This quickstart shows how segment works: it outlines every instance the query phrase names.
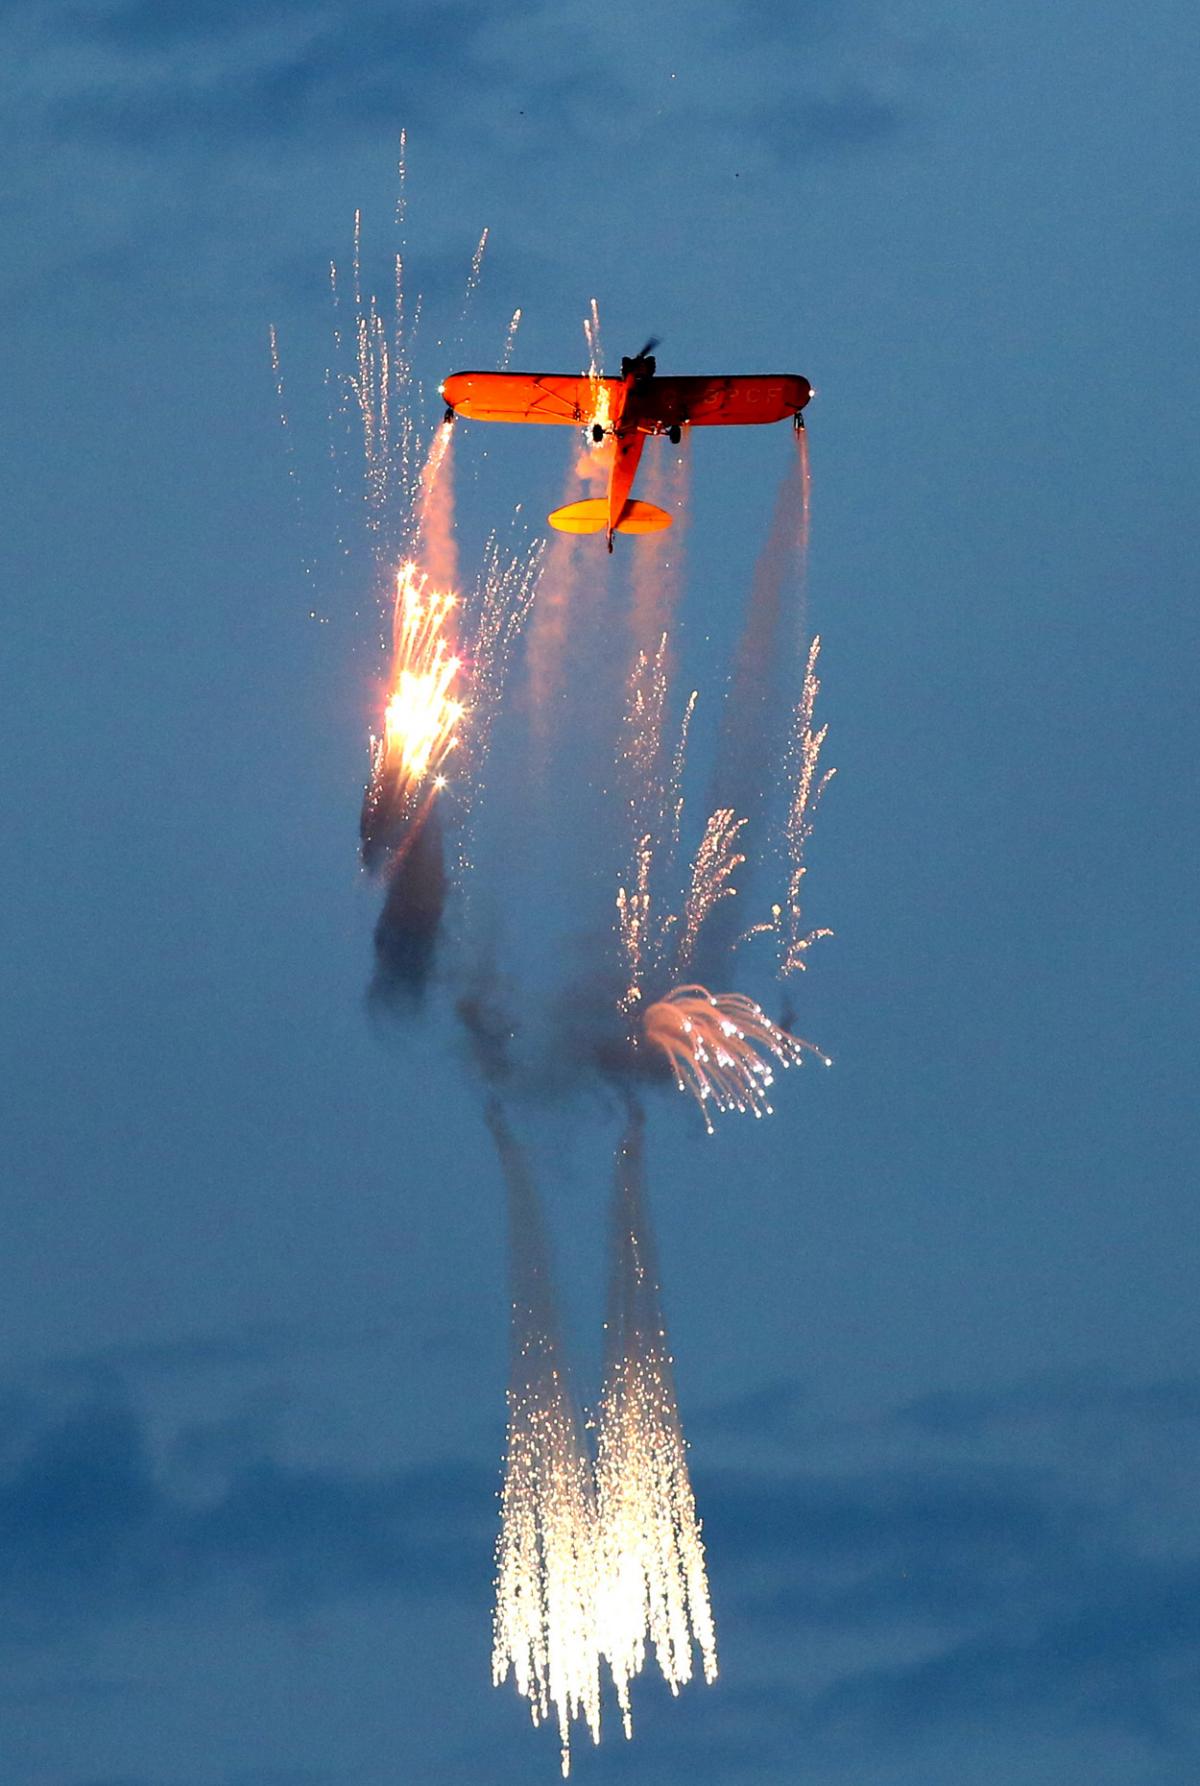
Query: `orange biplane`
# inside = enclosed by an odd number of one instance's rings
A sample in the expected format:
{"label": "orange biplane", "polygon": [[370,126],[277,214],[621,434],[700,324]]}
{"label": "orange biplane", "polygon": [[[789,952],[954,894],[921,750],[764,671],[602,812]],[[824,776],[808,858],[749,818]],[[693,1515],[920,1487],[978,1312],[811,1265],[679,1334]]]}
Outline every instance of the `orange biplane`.
{"label": "orange biplane", "polygon": [[792,417],[797,428],[803,428],[801,412],[812,394],[808,379],[795,375],[657,377],[652,340],[636,356],[623,359],[621,377],[462,371],[449,377],[441,387],[448,422],[460,415],[473,420],[574,425],[586,428],[597,445],[611,436],[614,447],[607,497],[572,502],[548,515],[549,524],[562,531],[580,533],[605,532],[610,553],[615,532],[645,533],[670,527],[672,516],[653,504],[632,499],[631,491],[647,435],[664,435],[678,444],[683,426],[771,423]]}

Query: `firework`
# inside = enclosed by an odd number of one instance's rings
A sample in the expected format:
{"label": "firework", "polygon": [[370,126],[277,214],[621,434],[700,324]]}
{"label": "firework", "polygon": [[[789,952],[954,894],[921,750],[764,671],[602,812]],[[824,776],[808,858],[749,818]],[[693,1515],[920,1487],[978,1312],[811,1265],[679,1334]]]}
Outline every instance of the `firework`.
{"label": "firework", "polygon": [[597,1466],[598,1526],[598,1641],[613,1676],[626,1736],[632,1735],[630,1682],[643,1668],[648,1643],[673,1694],[693,1676],[693,1649],[699,1648],[705,1680],[712,1683],[717,1673],[715,1637],[700,1530],[688,1470],[645,1199],[641,1115],[634,1117],[618,1149],[614,1182],[612,1228],[613,1259],[608,1327],[608,1356],[600,1411]]}
{"label": "firework", "polygon": [[446,760],[459,743],[458,728],[465,710],[457,691],[462,666],[449,635],[458,598],[450,591],[430,590],[427,577],[409,560],[397,573],[393,628],[393,664],[390,694],[385,708],[382,736],[372,738],[372,775],[364,801],[361,824],[364,863],[372,867],[411,833],[435,794],[446,784]]}
{"label": "firework", "polygon": [[472,789],[477,793],[490,744],[492,728],[499,712],[512,652],[532,610],[540,579],[544,542],[540,542],[527,552],[504,553],[493,533],[487,543],[472,609],[471,650],[472,719],[470,747]]}
{"label": "firework", "polygon": [[629,980],[621,1004],[627,1011],[642,999],[642,983],[648,972],[660,970],[670,932],[679,918],[664,907],[660,918],[654,899],[652,879],[669,878],[677,855],[682,817],[681,787],[688,733],[697,697],[694,690],[685,708],[678,742],[668,770],[664,765],[663,734],[669,686],[669,640],[664,631],[654,652],[638,651],[628,682],[618,759],[621,788],[631,823],[631,848],[627,882],[617,889],[618,925]]}
{"label": "firework", "polygon": [[785,975],[805,969],[805,954],[813,942],[833,934],[829,929],[803,930],[800,891],[807,870],[803,857],[821,795],[837,771],[832,768],[819,772],[819,756],[829,728],[814,729],[815,703],[821,687],[816,671],[820,650],[820,637],[816,636],[810,645],[801,697],[797,705],[789,754],[793,783],[785,828],[789,865],[786,905],[786,933],[779,972]]}
{"label": "firework", "polygon": [[713,1131],[711,1111],[751,1113],[758,1118],[773,1112],[768,1093],[774,1081],[774,1063],[783,1069],[800,1063],[810,1054],[831,1065],[817,1047],[774,1024],[751,998],[737,993],[713,994],[700,985],[683,985],[647,1008],[643,1020],[645,1040],[667,1056],[679,1091],[689,1092],[697,1099],[710,1135]]}
{"label": "firework", "polygon": [[736,894],[731,877],[747,858],[736,846],[747,820],[737,818],[732,808],[719,808],[709,816],[694,862],[690,885],[684,908],[678,962],[679,971],[686,971],[691,964],[702,926],[721,901]]}
{"label": "firework", "polygon": [[499,370],[505,370],[509,369],[523,310],[518,306],[514,311],[507,330]]}
{"label": "firework", "polygon": [[571,1721],[582,1717],[596,1742],[600,1731],[599,1657],[596,1638],[596,1515],[592,1468],[564,1360],[547,1241],[536,1190],[523,1153],[493,1101],[487,1119],[498,1149],[508,1191],[512,1275],[511,1346],[507,1445],[498,1543],[493,1643],[493,1681],[499,1686],[511,1675],[537,1727],[553,1716],[558,1726],[563,1776],[569,1774]]}

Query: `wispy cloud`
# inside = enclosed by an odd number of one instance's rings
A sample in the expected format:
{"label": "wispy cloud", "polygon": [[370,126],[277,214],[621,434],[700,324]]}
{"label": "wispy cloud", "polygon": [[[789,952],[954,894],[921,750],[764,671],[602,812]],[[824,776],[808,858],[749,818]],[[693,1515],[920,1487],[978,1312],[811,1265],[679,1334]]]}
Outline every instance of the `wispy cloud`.
{"label": "wispy cloud", "polygon": [[210,1486],[211,1470],[191,1486],[152,1454],[147,1428],[132,1407],[120,1399],[96,1397],[63,1412],[25,1408],[20,1433],[8,1429],[7,1466],[0,1481],[0,1591],[5,1638],[45,1640],[87,1623],[180,1608],[196,1595],[231,1584],[249,1589],[262,1607],[282,1613],[310,1604],[365,1594],[477,1596],[489,1573],[493,1480],[486,1470],[471,1464],[399,1469],[374,1475],[297,1466],[266,1454],[230,1464],[218,1487]]}
{"label": "wispy cloud", "polygon": [[[703,1438],[693,1458],[726,1666],[718,1689],[689,1698],[687,1719],[642,1720],[640,1756],[650,1782],[685,1778],[689,1740],[728,1778],[764,1782],[793,1764],[797,1741],[828,1782],[850,1781],[884,1755],[909,1757],[896,1780],[950,1781],[963,1742],[983,1744],[1004,1778],[1031,1779],[1066,1747],[1090,1779],[1116,1780],[1106,1758],[1116,1752],[1162,1786],[1190,1786],[1200,1747],[1194,1687],[1200,1668],[1200,1528],[1193,1491],[1200,1446],[1200,1383],[1188,1378],[1132,1385],[1093,1375],[940,1398],[936,1420],[923,1400],[870,1419],[829,1421],[791,1384],[763,1385],[709,1427],[726,1457],[756,1422],[775,1427],[774,1451],[753,1467],[706,1469]],[[156,1438],[128,1396],[94,1390],[70,1405],[32,1394],[10,1397],[0,1412],[0,1630],[10,1650],[157,1620],[163,1630],[255,1612],[287,1626],[341,1601],[384,1610],[418,1599],[486,1619],[497,1471],[477,1461],[376,1469],[294,1463],[270,1419],[245,1413]],[[77,1665],[36,1690],[70,1701],[90,1691]],[[1005,1772],[1006,1758],[1020,1755],[1027,1771]],[[124,1690],[97,1674],[95,1692]]]}

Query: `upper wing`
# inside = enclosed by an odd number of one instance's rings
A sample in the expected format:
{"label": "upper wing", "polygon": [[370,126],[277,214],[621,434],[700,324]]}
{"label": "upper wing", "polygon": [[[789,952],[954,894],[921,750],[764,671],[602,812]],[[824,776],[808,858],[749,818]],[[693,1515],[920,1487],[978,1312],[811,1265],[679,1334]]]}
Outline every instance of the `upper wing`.
{"label": "upper wing", "polygon": [[795,414],[807,403],[812,393],[808,380],[798,375],[741,375],[724,377],[655,377],[648,393],[647,408],[664,426],[766,423],[778,421]]}
{"label": "upper wing", "polygon": [[599,416],[602,421],[607,416],[614,394],[623,388],[620,379],[592,379],[585,375],[566,375],[495,372],[462,372],[446,378],[441,393],[449,406],[466,418],[490,421],[588,425]]}

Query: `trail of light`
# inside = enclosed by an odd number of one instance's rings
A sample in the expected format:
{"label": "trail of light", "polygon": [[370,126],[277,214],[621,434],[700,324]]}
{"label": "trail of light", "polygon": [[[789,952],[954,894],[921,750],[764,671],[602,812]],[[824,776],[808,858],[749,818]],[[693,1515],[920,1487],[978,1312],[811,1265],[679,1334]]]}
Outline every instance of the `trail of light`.
{"label": "trail of light", "polygon": [[494,1101],[487,1113],[508,1189],[512,1285],[507,1445],[497,1549],[496,1599],[493,1630],[493,1681],[499,1686],[511,1675],[537,1726],[554,1716],[558,1726],[563,1776],[569,1773],[571,1721],[582,1717],[596,1742],[600,1732],[599,1656],[596,1637],[596,1515],[592,1469],[562,1350],[556,1301],[552,1288],[549,1249],[536,1190],[523,1153]]}
{"label": "trail of light", "polygon": [[[811,539],[811,475],[807,428],[794,429],[799,469],[800,497],[799,527],[797,544],[800,557],[800,575],[803,586],[807,584],[808,557]],[[806,587],[801,593],[806,596]]]}
{"label": "trail of light", "polygon": [[406,167],[407,153],[407,137],[406,128],[401,128],[399,133],[397,163],[397,194],[394,215],[394,224],[398,235],[402,243],[407,204],[407,171]]}
{"label": "trail of light", "polygon": [[696,697],[694,693],[686,710],[680,742],[668,774],[663,765],[663,733],[669,688],[668,635],[663,632],[653,653],[639,650],[628,680],[617,763],[623,796],[630,820],[630,857],[625,884],[617,889],[618,928],[625,955],[628,983],[623,1003],[627,1010],[640,1000],[642,980],[660,962],[666,931],[675,920],[669,914],[655,921],[651,880],[659,855],[665,853],[668,867],[673,867],[681,805],[679,789],[687,729]]}
{"label": "trail of light", "polygon": [[731,877],[746,860],[745,854],[736,847],[747,820],[737,818],[732,808],[719,808],[710,815],[694,861],[690,885],[684,907],[678,961],[679,971],[686,971],[692,960],[702,927],[718,904],[736,893]]}
{"label": "trail of light", "polygon": [[[590,312],[583,325],[589,360],[587,375],[591,384],[591,397],[588,412],[584,419],[585,444],[576,464],[577,475],[589,482],[602,476],[607,477],[614,453],[614,441],[608,432],[612,424],[611,394],[603,376],[603,355],[598,302],[594,297],[590,303]],[[604,430],[604,438],[596,443],[591,430],[596,424]]]}
{"label": "trail of light", "polygon": [[[528,679],[532,740],[537,750],[540,774],[549,740],[553,707],[561,689],[567,638],[574,608],[580,564],[579,536],[554,531],[547,545],[541,587],[529,635],[526,669]],[[573,500],[578,490],[577,478],[569,471],[563,483],[562,502]]]}
{"label": "trail of light", "polygon": [[473,255],[458,326],[460,336],[465,326],[472,298],[480,283],[482,263],[490,231],[485,226]]}
{"label": "trail of light", "polygon": [[539,541],[530,552],[504,554],[494,534],[488,540],[472,606],[473,628],[471,635],[471,729],[466,783],[460,865],[465,871],[470,865],[469,821],[481,799],[494,724],[500,712],[513,649],[536,602],[545,544]]}
{"label": "trail of light", "polygon": [[[580,567],[579,536],[555,532],[545,560],[542,589],[530,635],[528,653],[528,672],[534,741],[538,749],[537,773],[542,773],[549,735],[551,708],[561,686],[562,666]],[[613,438],[607,434],[599,444],[593,442],[590,431],[593,421],[606,428],[610,421],[608,390],[602,381],[599,310],[594,297],[583,326],[589,359],[587,374],[594,388],[582,446],[572,441],[571,462],[563,487],[560,507],[577,498],[580,486],[606,480],[613,455]]]}
{"label": "trail of light", "polygon": [[836,772],[834,767],[819,773],[819,758],[829,727],[814,728],[815,703],[821,687],[816,672],[820,650],[820,637],[815,636],[809,649],[801,698],[797,706],[789,752],[793,786],[785,827],[789,864],[786,904],[787,918],[786,942],[779,970],[784,975],[805,969],[805,953],[814,942],[834,934],[827,928],[805,931],[802,922],[801,889],[807,871],[804,856],[821,796]]}
{"label": "trail of light", "polygon": [[617,1153],[612,1212],[612,1262],[606,1371],[599,1415],[597,1497],[599,1541],[598,1642],[613,1675],[626,1736],[633,1734],[629,1684],[644,1666],[647,1641],[673,1694],[693,1676],[693,1647],[699,1648],[705,1680],[711,1683],[717,1676],[716,1644],[703,1549],[678,1409],[645,1193],[641,1117],[634,1117]]}
{"label": "trail of light", "polygon": [[649,501],[668,510],[675,522],[668,531],[639,540],[637,550],[631,557],[631,596],[630,622],[635,650],[651,650],[662,633],[670,630],[683,586],[687,511],[688,459],[681,449],[673,448],[665,439],[651,444],[644,461],[644,495]]}
{"label": "trail of light", "polygon": [[513,314],[506,333],[505,342],[499,366],[499,370],[507,370],[510,365],[522,313],[519,306]]}
{"label": "trail of light", "polygon": [[[269,350],[278,408],[279,421],[284,437],[285,465],[298,519],[303,521],[303,500],[286,395],[276,327],[272,322],[269,326]],[[312,558],[306,554],[301,561],[305,576],[311,580],[315,575],[316,567]],[[311,618],[318,618],[316,611],[312,609]]]}
{"label": "trail of light", "polygon": [[756,1118],[773,1113],[768,1094],[774,1081],[773,1061],[783,1068],[799,1064],[811,1053],[828,1065],[832,1064],[814,1044],[792,1035],[772,1022],[751,999],[738,993],[713,994],[695,984],[681,986],[647,1008],[643,1021],[646,1040],[663,1051],[671,1066],[679,1090],[695,1096],[710,1134],[715,1131],[710,1111],[752,1113]]}
{"label": "trail of light", "polygon": [[413,549],[436,583],[451,587],[457,583],[457,549],[454,532],[454,483],[453,479],[454,423],[442,421],[435,432],[421,472],[416,497]]}
{"label": "trail of light", "polygon": [[400,253],[396,253],[394,260],[394,302],[392,360],[395,401],[399,415],[398,440],[396,451],[395,480],[401,493],[409,493],[412,483],[412,454],[414,423],[408,398],[412,377],[412,368],[409,350],[405,337],[404,263]]}

